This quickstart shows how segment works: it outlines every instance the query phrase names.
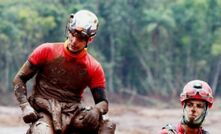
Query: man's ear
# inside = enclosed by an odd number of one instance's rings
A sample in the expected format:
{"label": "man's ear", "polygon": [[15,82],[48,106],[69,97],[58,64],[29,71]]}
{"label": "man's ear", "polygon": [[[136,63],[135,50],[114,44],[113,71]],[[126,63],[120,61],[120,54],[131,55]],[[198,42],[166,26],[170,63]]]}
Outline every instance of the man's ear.
{"label": "man's ear", "polygon": [[94,38],[93,37],[89,37],[88,42],[88,44],[92,42],[93,42]]}

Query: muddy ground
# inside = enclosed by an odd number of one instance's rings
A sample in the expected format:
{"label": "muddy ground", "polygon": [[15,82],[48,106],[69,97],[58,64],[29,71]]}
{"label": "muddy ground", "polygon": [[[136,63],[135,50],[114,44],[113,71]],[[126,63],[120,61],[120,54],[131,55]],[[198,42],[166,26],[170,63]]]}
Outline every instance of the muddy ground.
{"label": "muddy ground", "polygon": [[[164,124],[169,123],[169,122],[174,124],[179,121],[181,114],[182,110],[180,109],[156,108],[149,108],[140,106],[116,104],[111,104],[110,108],[110,112],[109,115],[113,121],[117,124],[116,134],[157,134],[157,133]],[[10,107],[0,106],[0,133],[3,134],[25,134],[26,131],[28,127],[28,125],[24,124],[21,118],[21,112],[19,108],[17,107]],[[206,122],[204,123],[204,127],[212,133],[210,134],[220,134],[221,132],[220,125],[221,127],[221,110],[218,108],[214,108],[208,114]]]}

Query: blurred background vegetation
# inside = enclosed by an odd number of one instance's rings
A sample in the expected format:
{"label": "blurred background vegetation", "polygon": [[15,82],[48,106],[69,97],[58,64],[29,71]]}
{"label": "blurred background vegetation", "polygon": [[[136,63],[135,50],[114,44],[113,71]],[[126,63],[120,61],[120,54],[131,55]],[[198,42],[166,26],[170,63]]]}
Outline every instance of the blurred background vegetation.
{"label": "blurred background vegetation", "polygon": [[12,80],[18,70],[35,47],[44,42],[62,42],[66,39],[65,34],[65,26],[67,21],[68,15],[81,9],[87,9],[92,11],[98,16],[100,23],[99,31],[94,42],[89,47],[89,52],[93,55],[103,64],[106,74],[108,92],[116,94],[123,93],[135,94],[144,97],[165,98],[178,97],[178,96],[186,82],[193,79],[201,79],[209,82],[213,89],[216,97],[221,95],[221,29],[221,0],[106,0],[24,0],[0,0],[0,93],[1,95],[0,104],[6,105],[10,103],[6,99],[8,94],[13,94]]}

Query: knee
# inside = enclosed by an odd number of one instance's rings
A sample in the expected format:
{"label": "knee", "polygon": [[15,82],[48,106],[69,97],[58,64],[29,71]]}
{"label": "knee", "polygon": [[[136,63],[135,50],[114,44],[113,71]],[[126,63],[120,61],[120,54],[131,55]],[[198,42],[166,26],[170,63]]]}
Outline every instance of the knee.
{"label": "knee", "polygon": [[43,121],[38,121],[34,123],[33,123],[27,133],[28,134],[54,134],[53,126]]}
{"label": "knee", "polygon": [[98,134],[114,134],[115,132],[116,127],[116,123],[113,122],[109,120],[104,120],[101,124],[98,131]]}

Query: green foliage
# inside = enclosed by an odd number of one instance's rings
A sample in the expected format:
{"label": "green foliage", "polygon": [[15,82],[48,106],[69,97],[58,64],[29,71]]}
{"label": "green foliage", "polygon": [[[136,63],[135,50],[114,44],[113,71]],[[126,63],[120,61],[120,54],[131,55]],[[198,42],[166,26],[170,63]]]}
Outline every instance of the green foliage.
{"label": "green foliage", "polygon": [[212,54],[216,56],[221,54],[221,44],[213,44],[212,47]]}

